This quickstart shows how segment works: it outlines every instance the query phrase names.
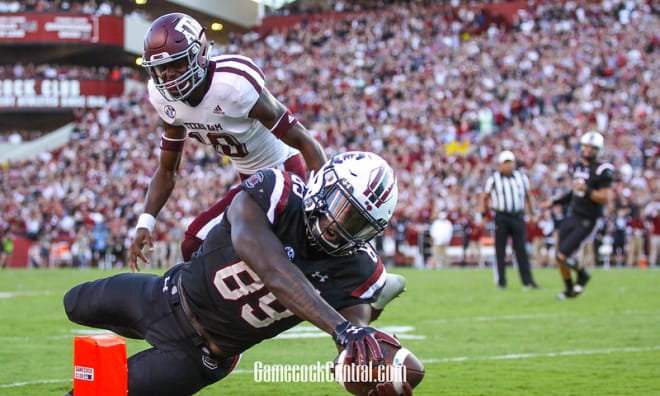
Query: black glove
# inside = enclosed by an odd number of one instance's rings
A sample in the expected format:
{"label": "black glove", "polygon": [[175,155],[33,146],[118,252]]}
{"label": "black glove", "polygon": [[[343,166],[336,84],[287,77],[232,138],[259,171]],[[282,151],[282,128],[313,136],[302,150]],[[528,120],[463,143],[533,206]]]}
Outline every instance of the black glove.
{"label": "black glove", "polygon": [[394,388],[393,384],[389,382],[386,383],[381,383],[376,385],[376,388],[369,391],[368,396],[411,396],[413,395],[411,386],[406,382],[403,385],[403,394],[398,394]]}
{"label": "black glove", "polygon": [[333,332],[333,339],[337,345],[346,350],[346,356],[343,364],[350,364],[355,362],[361,365],[366,363],[370,360],[368,356],[371,356],[371,360],[376,361],[382,360],[384,356],[377,340],[382,340],[398,348],[402,345],[393,337],[372,327],[361,327],[353,325],[350,321],[345,321],[337,326]]}

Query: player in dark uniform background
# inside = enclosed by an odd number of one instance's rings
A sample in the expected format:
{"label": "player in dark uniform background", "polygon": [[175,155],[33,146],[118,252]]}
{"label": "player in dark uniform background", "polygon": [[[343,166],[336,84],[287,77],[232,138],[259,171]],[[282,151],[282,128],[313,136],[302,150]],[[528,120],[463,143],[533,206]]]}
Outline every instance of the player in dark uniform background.
{"label": "player in dark uniform background", "polygon": [[[364,362],[383,358],[377,338],[399,346],[397,340],[367,325],[371,314],[371,304],[378,295],[387,275],[382,261],[368,242],[386,227],[395,208],[398,195],[395,176],[388,164],[374,153],[351,152],[335,156],[325,164],[306,186],[297,175],[273,169],[259,171],[243,182],[241,191],[189,262],[177,265],[161,276],[149,274],[127,273],[82,284],[71,289],[64,298],[65,311],[71,320],[80,324],[108,329],[126,337],[146,339],[153,347],[129,357],[129,395],[174,395],[191,394],[221,379],[231,372],[243,351],[306,320],[332,335],[338,347],[347,349],[350,361]],[[390,385],[382,392],[394,392]]]}
{"label": "player in dark uniform background", "polygon": [[[581,160],[572,167],[571,172],[574,187],[567,194],[546,203],[542,207],[548,207],[552,205],[568,205],[566,218],[562,221],[559,230],[559,240],[557,248],[557,261],[561,276],[565,284],[565,290],[556,297],[560,299],[573,298],[580,294],[590,279],[590,275],[584,267],[584,263],[578,263],[573,256],[583,243],[587,242],[593,234],[596,228],[598,220],[603,216],[603,207],[610,201],[611,191],[611,186],[614,180],[614,169],[613,165],[597,159],[604,146],[604,138],[599,132],[587,132],[580,139]],[[576,282],[571,276],[571,270],[577,273]]]}

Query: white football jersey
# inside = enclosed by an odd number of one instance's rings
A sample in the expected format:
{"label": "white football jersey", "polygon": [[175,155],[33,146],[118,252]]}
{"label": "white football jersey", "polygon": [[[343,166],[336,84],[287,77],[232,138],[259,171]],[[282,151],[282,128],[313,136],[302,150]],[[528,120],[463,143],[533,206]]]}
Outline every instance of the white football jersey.
{"label": "white football jersey", "polygon": [[180,101],[169,102],[159,93],[151,79],[148,83],[149,100],[163,121],[172,125],[186,127],[187,135],[204,144],[212,145],[218,153],[228,157],[239,172],[249,175],[261,169],[280,166],[289,158],[300,153],[279,139],[259,121],[247,116],[257,101],[264,87],[264,75],[261,69],[249,58],[239,55],[220,55],[212,58],[209,71],[212,75],[209,89],[200,103],[194,107]]}

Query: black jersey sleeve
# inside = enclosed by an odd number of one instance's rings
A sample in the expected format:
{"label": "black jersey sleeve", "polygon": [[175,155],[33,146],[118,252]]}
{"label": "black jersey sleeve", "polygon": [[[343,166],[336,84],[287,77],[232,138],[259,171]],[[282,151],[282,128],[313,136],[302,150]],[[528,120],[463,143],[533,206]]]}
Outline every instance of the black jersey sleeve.
{"label": "black jersey sleeve", "polygon": [[270,223],[274,224],[276,220],[282,213],[285,209],[291,192],[291,178],[288,173],[275,169],[264,169],[255,173],[243,181],[241,188],[253,198],[264,211]]}
{"label": "black jersey sleeve", "polygon": [[594,172],[594,184],[593,189],[610,188],[615,178],[615,170],[612,164],[606,163],[602,163],[597,166]]}
{"label": "black jersey sleeve", "polygon": [[552,198],[552,204],[555,205],[565,205],[571,201],[573,194],[571,190],[569,190],[569,191],[561,195]]}
{"label": "black jersey sleeve", "polygon": [[387,274],[382,261],[370,245],[366,245],[355,254],[330,264],[324,264],[322,273],[327,273],[329,277],[318,277],[308,271],[308,277],[326,301],[337,310],[354,305],[374,302],[382,290]]}

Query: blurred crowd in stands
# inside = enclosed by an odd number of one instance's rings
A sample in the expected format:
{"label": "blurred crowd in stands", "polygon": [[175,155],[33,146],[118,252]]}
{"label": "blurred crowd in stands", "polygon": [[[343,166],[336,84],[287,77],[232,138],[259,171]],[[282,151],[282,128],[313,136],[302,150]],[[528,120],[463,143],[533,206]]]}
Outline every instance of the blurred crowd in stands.
{"label": "blurred crowd in stands", "polygon": [[62,79],[95,80],[120,81],[129,78],[133,79],[139,78],[140,73],[133,68],[124,66],[107,67],[103,66],[92,67],[90,66],[70,65],[54,64],[30,64],[16,63],[12,65],[0,65],[0,79]]}
{"label": "blurred crowd in stands", "polygon": [[94,0],[24,0],[20,1],[14,0],[0,0],[0,13],[37,12],[61,12],[87,14],[99,16],[104,15],[123,16],[123,11],[121,5],[108,1],[102,0],[98,1]]}
{"label": "blurred crowd in stands", "polygon": [[[399,179],[400,202],[391,227],[377,243],[389,262],[398,265],[435,266],[427,230],[437,217],[447,217],[453,225],[452,244],[462,248],[457,263],[484,263],[480,250],[486,246],[493,227],[490,213],[478,213],[478,196],[500,150],[511,149],[528,175],[538,201],[567,190],[570,181],[565,179],[567,167],[577,158],[578,136],[591,129],[606,136],[603,157],[617,168],[615,196],[591,253],[591,262],[635,266],[648,257],[648,265],[659,265],[660,225],[660,111],[660,37],[658,8],[647,1],[608,1],[584,4],[547,2],[517,15],[512,30],[491,23],[474,10],[440,7],[398,6],[345,18],[309,20],[262,37],[256,33],[233,37],[229,45],[213,47],[216,53],[238,53],[251,57],[263,68],[269,87],[325,145],[328,156],[344,150],[367,150],[379,153],[393,165]],[[161,127],[143,92],[133,92],[103,108],[80,114],[71,143],[57,152],[42,154],[37,161],[3,164],[1,205],[3,234],[21,234],[42,242],[33,252],[36,265],[45,265],[54,242],[66,241],[77,266],[122,265],[149,180],[156,167]],[[207,148],[189,140],[174,195],[159,216],[154,234],[158,242],[152,261],[153,266],[172,265],[178,258],[179,244],[186,224],[223,194],[238,179],[230,166]],[[529,218],[529,239],[533,266],[553,265],[553,231],[561,216],[561,207]],[[603,257],[601,245],[609,246],[613,252]]]}
{"label": "blurred crowd in stands", "polygon": [[386,8],[406,6],[418,6],[427,7],[441,5],[445,6],[458,7],[462,5],[481,5],[489,3],[499,3],[516,1],[518,0],[481,0],[477,1],[467,0],[386,0],[336,1],[326,0],[324,1],[295,1],[277,9],[273,9],[269,10],[269,15],[285,15],[316,14],[330,12],[345,12],[380,11]]}

